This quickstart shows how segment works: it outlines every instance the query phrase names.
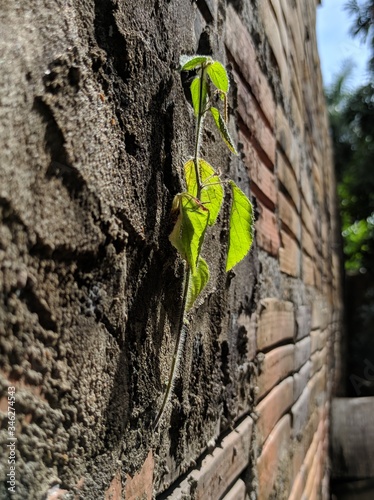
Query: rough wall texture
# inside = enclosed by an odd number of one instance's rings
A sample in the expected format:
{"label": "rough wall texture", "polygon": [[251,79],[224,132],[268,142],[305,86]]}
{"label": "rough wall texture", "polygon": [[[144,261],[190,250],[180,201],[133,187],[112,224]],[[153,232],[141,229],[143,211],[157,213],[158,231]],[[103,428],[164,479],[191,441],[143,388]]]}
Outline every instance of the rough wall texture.
{"label": "rough wall texture", "polygon": [[[111,499],[162,498],[230,499],[261,498],[319,498],[327,495],[327,459],[329,400],[337,370],[340,303],[334,203],[334,181],[315,35],[316,1],[260,0],[255,1],[115,0],[5,2],[0,14],[0,321],[1,419],[0,498],[56,498]],[[184,97],[178,66],[180,54],[210,53],[231,70],[230,129],[241,149],[240,159],[231,159],[213,131],[205,134],[204,156],[239,183],[256,205],[256,242],[250,255],[228,276],[223,270],[225,248],[224,213],[203,250],[212,268],[212,279],[191,321],[180,372],[171,403],[157,433],[152,429],[168,376],[179,321],[183,268],[168,240],[171,200],[182,188],[181,164],[193,152],[193,114]],[[8,386],[15,386],[16,437],[16,494],[8,492]],[[219,252],[211,243],[220,242]]]}

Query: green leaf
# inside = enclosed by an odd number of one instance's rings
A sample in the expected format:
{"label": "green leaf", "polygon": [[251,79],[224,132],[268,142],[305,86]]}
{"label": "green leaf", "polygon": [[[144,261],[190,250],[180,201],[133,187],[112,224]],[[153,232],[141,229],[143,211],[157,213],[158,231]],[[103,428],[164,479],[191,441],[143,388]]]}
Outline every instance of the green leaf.
{"label": "green leaf", "polygon": [[238,155],[237,151],[235,147],[232,139],[227,128],[226,124],[221,115],[218,109],[214,107],[211,107],[210,110],[211,112],[217,127],[220,132],[223,139],[227,146],[230,150],[232,152],[236,155]]}
{"label": "green leaf", "polygon": [[229,226],[229,241],[226,268],[226,272],[231,269],[247,255],[251,247],[253,239],[253,228],[254,224],[253,209],[251,202],[247,197],[233,181],[230,181],[230,185],[232,189],[232,203]]}
{"label": "green leaf", "polygon": [[208,93],[207,83],[204,77],[202,82],[201,77],[197,75],[192,82],[190,87],[193,107],[194,108],[195,116],[197,116],[202,113],[205,109],[207,103]]}
{"label": "green leaf", "polygon": [[206,70],[212,82],[218,90],[222,91],[226,94],[229,89],[229,81],[228,76],[226,70],[220,62],[216,61],[207,66]]}
{"label": "green leaf", "polygon": [[189,311],[192,307],[196,299],[201,292],[205,287],[209,279],[210,275],[208,266],[206,262],[203,258],[199,257],[195,273],[190,272],[190,278],[187,296],[186,307],[186,311]]}
{"label": "green leaf", "polygon": [[180,61],[181,71],[188,71],[192,70],[201,65],[208,62],[212,61],[211,57],[207,56],[198,56],[200,55],[190,56],[183,55],[180,57]]}
{"label": "green leaf", "polygon": [[198,259],[201,249],[209,219],[209,210],[196,199],[188,193],[180,193],[175,196],[173,203],[172,211],[177,212],[178,216],[173,230],[169,237],[170,241],[180,254],[187,262],[191,269],[193,275],[195,272]]}
{"label": "green leaf", "polygon": [[[210,226],[214,225],[220,211],[223,199],[224,193],[223,187],[220,179],[211,165],[203,159],[198,159],[200,181],[203,186],[200,197],[201,203],[205,205],[209,210],[210,215],[208,224]],[[188,193],[195,197],[197,196],[197,190],[198,186],[196,176],[195,162],[191,158],[184,166]]]}

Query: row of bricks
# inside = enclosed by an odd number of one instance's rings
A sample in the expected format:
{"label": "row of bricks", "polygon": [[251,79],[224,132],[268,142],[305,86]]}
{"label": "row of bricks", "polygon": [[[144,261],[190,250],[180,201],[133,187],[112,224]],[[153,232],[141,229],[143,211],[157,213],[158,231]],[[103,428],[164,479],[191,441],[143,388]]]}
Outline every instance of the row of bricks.
{"label": "row of bricks", "polygon": [[[228,27],[226,41],[229,52],[229,57],[233,59],[242,76],[234,72],[238,90],[238,111],[245,128],[240,131],[239,140],[242,144],[252,184],[252,189],[257,199],[260,215],[256,226],[258,245],[273,255],[279,255],[281,270],[292,276],[302,275],[306,283],[320,288],[323,280],[327,279],[332,269],[337,282],[338,268],[329,264],[330,248],[329,233],[333,232],[327,220],[321,219],[321,206],[326,197],[323,189],[321,167],[322,154],[315,144],[311,145],[311,155],[313,159],[312,179],[306,172],[300,173],[303,164],[300,160],[300,151],[287,119],[280,106],[276,106],[269,86],[257,62],[256,53],[248,33],[233,9],[229,6],[227,18]],[[287,196],[280,194],[275,180],[274,165],[276,165],[278,178],[287,191]],[[318,268],[317,263],[326,262],[322,269]],[[275,208],[278,208],[280,222],[276,217]],[[329,175],[328,171],[323,173],[323,178]],[[314,179],[314,190],[310,183]],[[325,182],[331,186],[332,182]]]}

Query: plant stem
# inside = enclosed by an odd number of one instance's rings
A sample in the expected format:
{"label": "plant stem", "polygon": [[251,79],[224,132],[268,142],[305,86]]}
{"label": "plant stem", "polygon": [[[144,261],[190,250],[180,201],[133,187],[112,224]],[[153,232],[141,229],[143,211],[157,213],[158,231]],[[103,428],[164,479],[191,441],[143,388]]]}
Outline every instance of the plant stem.
{"label": "plant stem", "polygon": [[184,284],[182,302],[182,307],[178,329],[169,377],[167,387],[163,399],[161,407],[154,422],[153,428],[156,429],[158,426],[164,413],[172,393],[179,366],[180,359],[183,352],[186,328],[186,324],[185,320],[187,296],[188,292],[190,277],[190,269],[188,265],[186,267],[186,276]]}
{"label": "plant stem", "polygon": [[202,63],[200,80],[199,99],[199,104],[197,120],[196,125],[195,150],[194,161],[196,181],[197,181],[197,199],[200,199],[201,196],[202,184],[200,176],[199,165],[198,160],[199,162],[200,139],[202,123],[203,119],[203,109],[202,111],[203,103],[203,93],[205,73],[205,67]]}

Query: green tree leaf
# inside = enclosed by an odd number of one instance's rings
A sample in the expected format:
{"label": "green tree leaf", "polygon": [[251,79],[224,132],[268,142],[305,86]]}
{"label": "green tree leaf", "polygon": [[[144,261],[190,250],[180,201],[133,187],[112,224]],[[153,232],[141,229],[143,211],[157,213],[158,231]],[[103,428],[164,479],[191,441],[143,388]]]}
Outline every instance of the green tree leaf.
{"label": "green tree leaf", "polygon": [[252,205],[250,201],[247,197],[233,181],[230,181],[230,185],[232,189],[232,203],[229,226],[229,241],[226,268],[226,272],[231,269],[246,256],[252,246],[253,236],[253,228],[254,222]]}
{"label": "green tree leaf", "polygon": [[235,147],[232,139],[227,128],[226,124],[221,115],[218,109],[214,107],[211,107],[210,110],[217,127],[220,132],[223,139],[230,151],[234,153],[236,155],[238,155],[237,151]]}
{"label": "green tree leaf", "polygon": [[180,193],[175,196],[173,203],[172,212],[177,212],[178,216],[173,230],[169,237],[170,242],[178,251],[182,258],[186,260],[190,267],[192,274],[196,272],[197,263],[209,219],[209,210],[194,197],[187,193]]}
{"label": "green tree leaf", "polygon": [[200,55],[192,56],[188,56],[184,55],[180,57],[180,61],[181,71],[188,71],[192,70],[196,68],[204,63],[210,62],[212,61],[211,57],[207,56],[198,56]]}
{"label": "green tree leaf", "polygon": [[202,113],[205,109],[207,104],[208,92],[207,82],[203,76],[202,82],[200,76],[196,76],[192,82],[190,87],[193,107],[194,108],[195,116],[197,116]]}
{"label": "green tree leaf", "polygon": [[226,94],[229,89],[229,81],[228,76],[226,70],[222,64],[217,61],[215,61],[207,66],[206,70],[211,80],[215,87]]}
{"label": "green tree leaf", "polygon": [[205,260],[199,256],[196,268],[195,273],[190,272],[190,278],[187,296],[186,307],[186,311],[189,311],[192,307],[196,299],[201,292],[205,287],[209,279],[210,275],[208,266]]}
{"label": "green tree leaf", "polygon": [[[208,224],[210,226],[214,225],[220,211],[224,195],[224,191],[219,177],[212,166],[203,159],[198,159],[200,180],[203,186],[201,191],[200,200],[209,210],[210,215]],[[191,158],[184,166],[188,193],[195,197],[197,196],[198,186],[196,176],[195,162]]]}

